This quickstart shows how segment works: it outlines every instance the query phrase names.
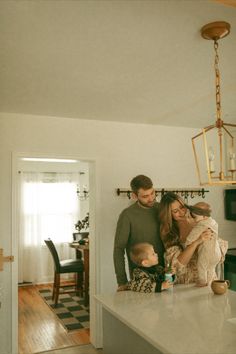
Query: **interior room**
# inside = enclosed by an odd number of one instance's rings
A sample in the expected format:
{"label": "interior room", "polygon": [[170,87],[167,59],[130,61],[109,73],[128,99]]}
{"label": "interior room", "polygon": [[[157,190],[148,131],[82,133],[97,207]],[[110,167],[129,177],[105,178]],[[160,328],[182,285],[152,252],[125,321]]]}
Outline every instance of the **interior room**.
{"label": "interior room", "polygon": [[[45,256],[43,271],[43,278],[21,277],[20,234],[21,226],[20,185],[19,180],[30,172],[58,174],[77,173],[76,192],[77,207],[82,207],[71,222],[71,241],[77,237],[74,220],[83,220],[89,211],[89,314],[90,318],[89,335],[78,337],[75,331],[69,335],[59,322],[50,322],[50,330],[56,332],[63,329],[61,342],[56,347],[52,340],[48,348],[33,350],[31,354],[50,350],[51,354],[83,353],[88,354],[98,353],[113,354],[104,349],[104,335],[102,329],[104,318],[115,325],[109,325],[109,337],[116,332],[116,324],[103,309],[105,300],[112,309],[112,296],[118,295],[113,260],[113,249],[116,226],[121,211],[135,202],[129,192],[131,178],[142,173],[151,178],[155,189],[159,190],[157,201],[161,199],[161,190],[181,191],[186,203],[205,201],[212,206],[212,216],[219,224],[219,235],[227,241],[230,249],[236,248],[235,227],[235,199],[230,199],[231,211],[226,211],[225,196],[236,187],[231,180],[235,180],[234,151],[226,164],[231,176],[217,184],[207,182],[201,186],[192,143],[192,138],[202,133],[202,129],[215,123],[220,109],[223,121],[232,125],[232,134],[236,137],[236,114],[235,110],[236,72],[235,62],[236,48],[236,0],[90,0],[86,1],[56,0],[11,1],[0,1],[0,15],[1,19],[0,40],[2,51],[0,73],[0,167],[0,209],[1,213],[0,234],[0,266],[0,344],[4,354],[19,354],[19,336],[28,336],[19,331],[18,301],[18,283],[41,284],[53,282],[53,260],[46,245],[40,246]],[[215,67],[215,53],[213,41],[204,39],[201,34],[202,26],[216,21],[226,21],[231,27],[227,36],[219,40],[219,56],[221,104],[219,109],[219,96],[216,92]],[[204,174],[211,179],[213,167],[218,161],[215,155],[203,148],[201,156],[207,156]],[[234,256],[229,254],[230,265],[225,265],[232,284],[228,293],[235,297],[235,266],[230,263]],[[62,250],[60,257],[78,259],[76,249]],[[197,289],[207,298],[206,289]],[[225,294],[216,301],[227,301]],[[178,318],[181,308],[172,313]],[[197,328],[198,323],[193,321],[190,327]],[[168,299],[165,307],[170,310],[171,305]],[[223,307],[228,311],[230,307],[227,302]],[[76,162],[60,163],[62,159]],[[155,353],[165,352],[165,348],[159,349]],[[126,329],[130,338],[136,338]],[[29,162],[23,158],[37,159]],[[44,238],[52,236],[50,231]],[[150,298],[151,305],[156,298]],[[58,162],[48,162],[53,158]],[[36,248],[37,257],[40,248]]]}
{"label": "interior room", "polygon": [[[58,304],[52,299],[51,288],[53,281],[54,258],[52,257],[45,241],[51,240],[56,248],[60,260],[81,258],[85,260],[89,239],[89,222],[82,223],[89,215],[89,164],[85,162],[71,159],[53,159],[21,157],[18,161],[17,191],[19,211],[17,216],[18,232],[18,273],[19,295],[19,323],[18,327],[19,335],[19,353],[33,353],[78,344],[89,344],[89,311],[88,300],[80,296],[75,300],[75,293],[65,293],[68,288],[63,288],[63,294],[58,296]],[[49,308],[54,311],[55,321],[61,320],[64,331],[59,327],[56,335],[50,328],[54,322],[53,313],[51,318],[46,319],[50,324],[46,332],[45,323],[42,318],[47,316],[43,309],[50,311]],[[74,273],[61,273],[61,283],[70,285],[68,290],[73,290],[72,286]],[[33,305],[41,302],[41,317],[37,316],[39,308]],[[76,322],[74,316],[67,317],[76,313]],[[78,335],[72,334],[76,329]],[[54,336],[54,341],[50,340]],[[27,336],[22,335],[26,332]]]}

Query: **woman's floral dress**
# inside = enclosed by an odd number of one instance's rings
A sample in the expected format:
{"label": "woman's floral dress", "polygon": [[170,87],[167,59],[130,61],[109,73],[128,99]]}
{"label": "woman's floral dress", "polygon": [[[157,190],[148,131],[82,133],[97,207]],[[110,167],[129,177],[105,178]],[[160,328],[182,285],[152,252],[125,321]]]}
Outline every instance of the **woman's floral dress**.
{"label": "woman's floral dress", "polygon": [[[197,263],[198,251],[196,250],[188,264],[186,265],[181,264],[178,260],[178,257],[182,251],[185,247],[184,243],[183,245],[182,243],[183,249],[180,248],[182,247],[176,246],[172,246],[167,249],[166,248],[165,256],[165,260],[166,264],[168,264],[176,270],[176,279],[175,284],[186,284],[193,283],[197,282],[198,278]],[[228,242],[224,240],[219,238],[219,242],[222,256],[220,262],[222,264],[223,264],[228,247]],[[217,279],[217,275],[215,273],[215,279]]]}

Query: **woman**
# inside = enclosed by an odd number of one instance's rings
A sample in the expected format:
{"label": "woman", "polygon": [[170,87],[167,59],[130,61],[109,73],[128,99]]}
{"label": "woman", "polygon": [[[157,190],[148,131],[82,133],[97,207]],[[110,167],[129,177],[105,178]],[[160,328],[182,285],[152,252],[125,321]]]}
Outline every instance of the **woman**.
{"label": "woman", "polygon": [[[177,278],[176,283],[188,284],[189,283],[197,282],[198,278],[197,265],[197,249],[199,245],[207,240],[211,239],[212,231],[209,229],[203,232],[196,241],[185,247],[185,242],[188,235],[195,225],[195,222],[188,211],[182,198],[175,193],[169,192],[162,197],[159,207],[160,226],[161,236],[166,250],[165,257],[166,263],[170,265],[175,269]],[[227,242],[222,241],[220,245],[223,258],[227,250]]]}

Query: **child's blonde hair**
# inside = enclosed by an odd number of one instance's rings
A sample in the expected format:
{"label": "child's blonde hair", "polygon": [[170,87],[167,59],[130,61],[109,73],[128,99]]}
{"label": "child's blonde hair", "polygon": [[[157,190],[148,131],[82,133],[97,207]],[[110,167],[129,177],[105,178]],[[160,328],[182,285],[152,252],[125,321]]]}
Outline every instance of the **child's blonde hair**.
{"label": "child's blonde hair", "polygon": [[147,259],[148,257],[148,251],[149,249],[154,247],[151,244],[147,243],[137,243],[132,246],[130,252],[130,257],[133,263],[139,266],[141,266],[143,261]]}

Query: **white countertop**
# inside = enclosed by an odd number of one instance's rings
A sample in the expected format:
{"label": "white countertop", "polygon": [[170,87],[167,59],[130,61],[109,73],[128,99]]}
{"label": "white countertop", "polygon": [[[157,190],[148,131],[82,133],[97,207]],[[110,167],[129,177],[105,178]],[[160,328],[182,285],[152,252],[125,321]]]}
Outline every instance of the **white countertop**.
{"label": "white countertop", "polygon": [[108,311],[163,353],[180,354],[236,354],[236,292],[229,290],[223,295],[214,295],[210,287],[198,288],[192,285],[175,285],[173,289],[166,290],[160,293],[138,293],[130,291],[117,292],[112,294],[100,295],[95,295],[95,297],[102,305]]}

